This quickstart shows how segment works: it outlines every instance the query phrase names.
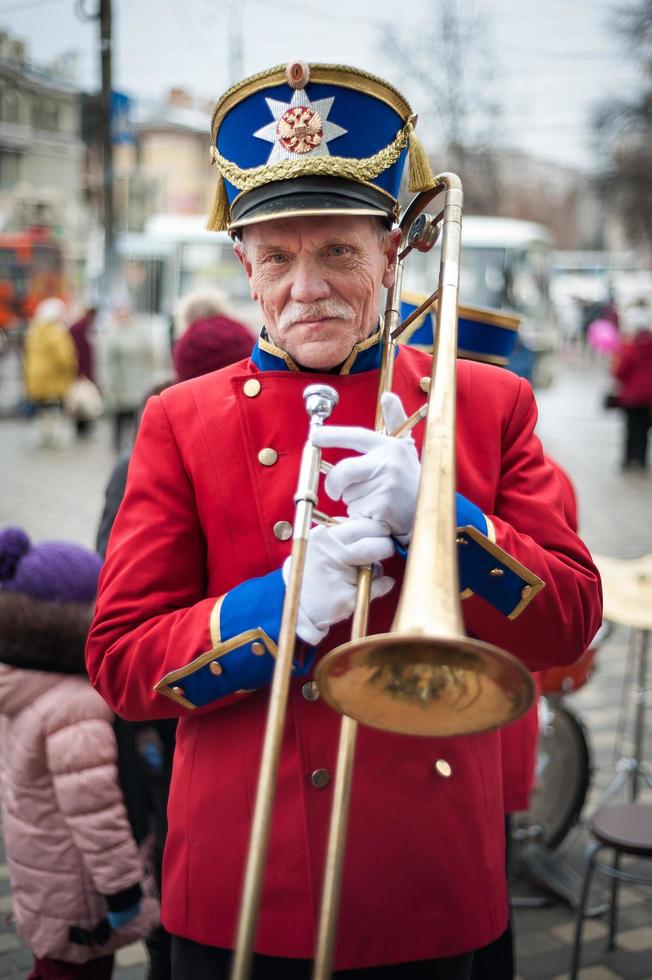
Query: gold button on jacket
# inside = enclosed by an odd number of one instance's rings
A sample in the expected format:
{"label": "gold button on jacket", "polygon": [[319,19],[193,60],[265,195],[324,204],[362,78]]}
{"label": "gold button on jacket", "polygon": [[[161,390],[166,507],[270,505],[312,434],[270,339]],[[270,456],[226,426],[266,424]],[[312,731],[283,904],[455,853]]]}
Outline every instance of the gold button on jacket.
{"label": "gold button on jacket", "polygon": [[277,539],[283,541],[289,540],[292,536],[293,532],[293,527],[291,523],[287,521],[278,521],[274,524],[273,533]]}
{"label": "gold button on jacket", "polygon": [[258,454],[258,459],[261,464],[265,466],[272,466],[277,462],[278,454],[272,447],[265,447]]}
{"label": "gold button on jacket", "polygon": [[316,788],[324,788],[329,784],[331,777],[330,772],[324,768],[319,768],[314,770],[310,777],[312,785]]}
{"label": "gold button on jacket", "polygon": [[245,396],[252,398],[256,397],[261,391],[261,382],[256,378],[249,378],[244,384],[243,389]]}

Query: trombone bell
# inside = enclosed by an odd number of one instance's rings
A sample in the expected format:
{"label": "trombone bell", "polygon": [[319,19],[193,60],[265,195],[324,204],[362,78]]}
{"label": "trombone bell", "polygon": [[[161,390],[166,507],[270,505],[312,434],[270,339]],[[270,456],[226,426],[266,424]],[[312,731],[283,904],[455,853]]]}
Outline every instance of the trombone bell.
{"label": "trombone bell", "polygon": [[436,637],[417,632],[372,635],[340,646],[327,654],[318,666],[316,675],[321,696],[335,710],[371,727],[402,734],[443,737],[475,733],[497,728],[514,720],[526,711],[534,698],[534,683],[527,669],[515,658],[495,646],[467,637]]}

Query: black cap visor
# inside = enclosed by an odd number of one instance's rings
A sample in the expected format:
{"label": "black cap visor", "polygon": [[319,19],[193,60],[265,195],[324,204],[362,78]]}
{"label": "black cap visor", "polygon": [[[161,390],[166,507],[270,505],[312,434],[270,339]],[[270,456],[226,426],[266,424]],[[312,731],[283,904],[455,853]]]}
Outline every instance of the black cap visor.
{"label": "black cap visor", "polygon": [[320,177],[303,177],[285,181],[276,181],[240,195],[234,202],[231,209],[232,219],[228,229],[230,233],[236,233],[241,228],[251,224],[284,218],[326,215],[365,215],[382,217],[390,227],[395,219],[394,215],[395,201],[391,196],[370,185],[340,178]]}

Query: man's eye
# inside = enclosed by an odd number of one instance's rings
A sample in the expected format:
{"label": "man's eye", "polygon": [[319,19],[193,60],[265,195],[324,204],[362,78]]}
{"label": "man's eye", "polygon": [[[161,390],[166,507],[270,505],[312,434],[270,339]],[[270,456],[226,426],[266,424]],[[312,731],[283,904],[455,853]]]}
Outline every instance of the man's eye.
{"label": "man's eye", "polygon": [[345,245],[332,245],[329,250],[329,254],[335,257],[349,255],[351,251],[350,247]]}
{"label": "man's eye", "polygon": [[286,256],[281,253],[275,253],[269,256],[269,261],[274,264],[282,264],[286,262]]}

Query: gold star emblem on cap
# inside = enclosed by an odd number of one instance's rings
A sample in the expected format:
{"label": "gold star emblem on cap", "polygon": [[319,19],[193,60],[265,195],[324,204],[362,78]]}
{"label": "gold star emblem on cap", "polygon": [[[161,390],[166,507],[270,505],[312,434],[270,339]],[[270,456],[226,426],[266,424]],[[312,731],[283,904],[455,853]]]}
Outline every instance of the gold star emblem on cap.
{"label": "gold star emblem on cap", "polygon": [[290,102],[286,103],[270,98],[265,99],[274,120],[254,132],[254,136],[274,144],[267,162],[269,164],[302,156],[331,156],[328,142],[348,132],[344,128],[327,120],[335,98],[331,97],[311,102],[305,91],[301,89],[295,91]]}

